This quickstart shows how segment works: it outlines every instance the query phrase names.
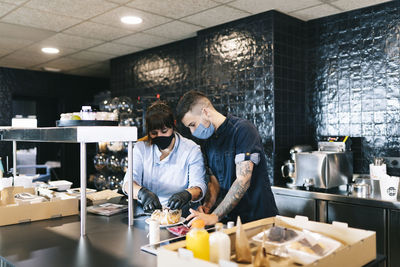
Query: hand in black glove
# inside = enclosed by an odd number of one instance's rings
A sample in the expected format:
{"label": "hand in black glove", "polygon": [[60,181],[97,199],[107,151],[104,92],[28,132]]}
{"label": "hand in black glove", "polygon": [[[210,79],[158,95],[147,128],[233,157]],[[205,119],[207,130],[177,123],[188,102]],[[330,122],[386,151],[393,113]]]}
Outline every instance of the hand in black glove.
{"label": "hand in black glove", "polygon": [[143,207],[143,210],[146,212],[151,212],[156,209],[162,209],[162,206],[156,194],[144,187],[143,187],[139,190],[138,194],[138,198],[141,202]]}
{"label": "hand in black glove", "polygon": [[192,199],[192,197],[191,193],[186,190],[184,190],[180,192],[174,194],[169,198],[167,206],[171,209],[173,210],[178,209],[180,209]]}

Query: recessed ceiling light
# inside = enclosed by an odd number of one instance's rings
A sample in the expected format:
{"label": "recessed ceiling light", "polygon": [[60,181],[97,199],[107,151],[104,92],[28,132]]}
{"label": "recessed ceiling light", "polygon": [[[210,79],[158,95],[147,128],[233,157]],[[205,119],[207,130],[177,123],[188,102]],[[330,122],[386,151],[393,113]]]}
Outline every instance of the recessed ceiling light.
{"label": "recessed ceiling light", "polygon": [[61,69],[49,67],[43,67],[43,70],[53,72],[60,72],[61,70]]}
{"label": "recessed ceiling light", "polygon": [[135,16],[125,16],[121,18],[121,22],[125,23],[126,24],[138,24],[142,23],[143,20],[139,17]]}
{"label": "recessed ceiling light", "polygon": [[57,54],[59,53],[59,49],[51,47],[44,47],[40,50],[43,52],[49,54]]}

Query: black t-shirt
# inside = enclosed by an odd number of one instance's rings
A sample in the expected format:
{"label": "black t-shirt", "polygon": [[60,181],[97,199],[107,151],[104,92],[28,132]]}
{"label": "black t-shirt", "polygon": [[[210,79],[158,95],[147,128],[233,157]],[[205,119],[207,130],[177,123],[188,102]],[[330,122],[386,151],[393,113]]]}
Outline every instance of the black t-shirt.
{"label": "black t-shirt", "polygon": [[278,212],[267,174],[267,168],[265,155],[260,137],[258,132],[254,125],[249,121],[229,115],[223,123],[211,137],[204,142],[204,151],[207,158],[209,167],[219,182],[220,186],[220,190],[219,197],[224,198],[236,178],[236,163],[246,160],[251,160],[254,164],[250,185],[247,191],[236,207],[223,220],[231,220],[235,221],[239,214],[243,223],[277,215]]}

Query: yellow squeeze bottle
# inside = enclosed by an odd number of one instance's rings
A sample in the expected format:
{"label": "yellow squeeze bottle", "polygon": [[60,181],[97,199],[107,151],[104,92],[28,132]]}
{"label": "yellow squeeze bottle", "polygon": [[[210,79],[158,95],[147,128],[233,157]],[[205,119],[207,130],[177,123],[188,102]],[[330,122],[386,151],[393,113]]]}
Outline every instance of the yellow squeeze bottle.
{"label": "yellow squeeze bottle", "polygon": [[192,251],[195,258],[197,258],[209,261],[210,257],[210,256],[209,233],[204,229],[205,224],[203,220],[199,219],[196,219],[192,224],[192,229],[187,233],[186,238],[186,247],[187,249]]}

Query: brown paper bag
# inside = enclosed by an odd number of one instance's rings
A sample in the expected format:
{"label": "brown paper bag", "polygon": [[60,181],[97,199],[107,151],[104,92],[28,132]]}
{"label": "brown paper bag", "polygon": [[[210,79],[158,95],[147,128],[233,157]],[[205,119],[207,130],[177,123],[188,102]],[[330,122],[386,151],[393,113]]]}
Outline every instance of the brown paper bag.
{"label": "brown paper bag", "polygon": [[236,257],[236,261],[242,263],[251,263],[252,261],[252,257],[251,253],[248,239],[244,230],[239,216],[238,215],[237,221],[236,238],[235,243]]}
{"label": "brown paper bag", "polygon": [[269,260],[267,256],[267,252],[265,246],[265,241],[266,237],[265,232],[263,229],[264,234],[263,235],[263,239],[262,244],[260,244],[257,250],[257,252],[255,256],[254,263],[253,262],[254,267],[270,267],[270,265]]}

